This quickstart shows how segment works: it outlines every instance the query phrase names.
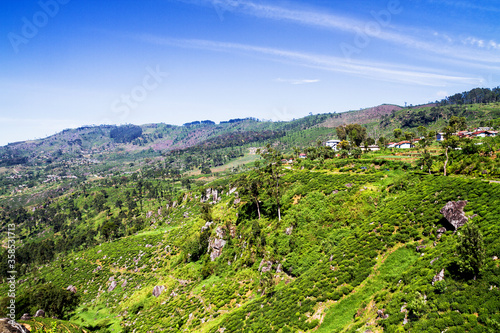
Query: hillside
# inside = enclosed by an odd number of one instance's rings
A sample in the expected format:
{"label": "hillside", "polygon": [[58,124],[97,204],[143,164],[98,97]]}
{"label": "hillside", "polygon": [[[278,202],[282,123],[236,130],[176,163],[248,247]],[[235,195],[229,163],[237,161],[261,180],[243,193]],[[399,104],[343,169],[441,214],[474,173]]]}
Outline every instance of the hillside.
{"label": "hillside", "polygon": [[[449,104],[404,108],[389,105],[349,113],[340,121],[336,114],[316,115],[288,122],[263,122],[252,119],[236,119],[218,124],[206,120],[178,126],[161,124],[87,127],[67,130],[45,139],[13,144],[0,148],[0,224],[2,247],[0,254],[0,316],[5,316],[12,292],[11,273],[15,269],[16,319],[31,329],[47,332],[280,332],[494,332],[500,329],[500,265],[498,258],[500,249],[498,217],[500,212],[500,137],[459,138],[451,133],[467,127],[500,125],[500,103],[483,104]],[[444,130],[450,132],[442,143],[431,134],[411,149],[384,149],[365,153],[353,143],[338,153],[322,143],[336,135],[334,127],[348,118],[363,123],[369,138],[392,137],[395,127],[407,134]],[[47,318],[19,319],[25,312],[32,316],[39,310],[45,310]]]}
{"label": "hillside", "polygon": [[[30,257],[18,252],[19,259],[28,261],[17,269],[24,276],[17,292],[22,296],[49,282],[63,289],[73,285],[80,300],[78,307],[68,319],[75,324],[105,331],[134,330],[141,332],[161,330],[199,332],[243,332],[251,330],[255,332],[354,332],[358,329],[393,332],[402,329],[432,332],[436,328],[460,332],[465,326],[478,333],[496,327],[499,316],[498,278],[500,269],[495,257],[500,249],[497,220],[500,204],[500,185],[477,180],[433,176],[410,172],[404,164],[393,162],[370,164],[363,161],[329,160],[322,163],[314,162],[285,169],[282,178],[282,220],[278,221],[273,196],[260,191],[262,219],[258,218],[252,195],[245,190],[257,171],[227,179],[172,198],[149,198],[153,187],[147,186],[136,207],[126,198],[141,180],[115,178],[74,193],[33,212],[7,211],[2,220],[15,222],[24,246],[29,246]],[[447,202],[467,199],[465,212],[479,227],[484,237],[485,261],[477,278],[459,272],[460,258],[456,253],[459,236],[440,212]],[[46,253],[48,241],[54,241],[52,249],[74,248],[65,255]],[[57,221],[64,221],[51,236],[39,232]],[[431,285],[432,279],[444,268],[444,283]],[[132,221],[140,221],[144,230],[134,233]],[[94,221],[90,227],[98,233],[85,231],[90,221]],[[100,245],[91,245],[93,236]],[[126,204],[120,207],[116,204],[120,199]],[[76,230],[85,238],[80,242]],[[135,210],[144,212],[134,218]],[[76,236],[68,239],[67,231]],[[36,242],[46,242],[38,248]],[[34,264],[40,268],[31,271]]]}

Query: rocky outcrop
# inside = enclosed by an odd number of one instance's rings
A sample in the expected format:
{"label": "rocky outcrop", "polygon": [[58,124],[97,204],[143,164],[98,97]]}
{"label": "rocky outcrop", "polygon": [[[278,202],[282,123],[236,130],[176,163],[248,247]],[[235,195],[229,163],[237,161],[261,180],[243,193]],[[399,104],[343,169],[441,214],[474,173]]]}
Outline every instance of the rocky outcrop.
{"label": "rocky outcrop", "polygon": [[263,273],[270,271],[271,271],[273,263],[271,261],[267,261],[263,259],[260,264],[259,267],[259,271],[261,271]]}
{"label": "rocky outcrop", "polygon": [[164,286],[155,286],[153,289],[152,293],[154,297],[159,297],[165,288]]}
{"label": "rocky outcrop", "polygon": [[385,309],[380,309],[382,310],[378,310],[377,313],[377,317],[380,319],[386,319],[390,316],[389,315],[384,313],[385,311]]}
{"label": "rocky outcrop", "polygon": [[116,287],[117,285],[117,281],[113,280],[108,288],[108,292],[109,292],[113,291]]}
{"label": "rocky outcrop", "polygon": [[77,288],[75,286],[71,285],[67,287],[66,290],[67,290],[75,294],[76,294],[77,290]]}
{"label": "rocky outcrop", "polygon": [[445,227],[441,227],[443,228],[439,228],[437,231],[437,237],[439,240],[446,231],[447,231]]}
{"label": "rocky outcrop", "polygon": [[35,317],[40,317],[44,318],[45,317],[45,313],[44,310],[39,309],[35,314],[34,317],[37,318]]}
{"label": "rocky outcrop", "polygon": [[444,276],[445,270],[443,269],[433,278],[432,283],[433,287],[435,283],[440,281],[444,280]]}
{"label": "rocky outcrop", "polygon": [[25,321],[30,320],[32,319],[31,315],[28,313],[24,313],[22,317],[20,319],[21,321]]}
{"label": "rocky outcrop", "polygon": [[461,201],[453,202],[455,201],[450,201],[439,211],[454,228],[456,230],[464,225],[468,222],[469,218],[465,214],[464,209],[468,202],[466,201]]}
{"label": "rocky outcrop", "polygon": [[9,319],[5,318],[4,319],[0,319],[0,332],[3,333],[29,333],[30,331],[24,326]]}
{"label": "rocky outcrop", "polygon": [[215,261],[222,253],[222,250],[226,243],[227,242],[223,239],[225,235],[225,232],[223,228],[219,226],[216,230],[216,237],[210,237],[209,239],[208,252],[210,256],[211,261]]}

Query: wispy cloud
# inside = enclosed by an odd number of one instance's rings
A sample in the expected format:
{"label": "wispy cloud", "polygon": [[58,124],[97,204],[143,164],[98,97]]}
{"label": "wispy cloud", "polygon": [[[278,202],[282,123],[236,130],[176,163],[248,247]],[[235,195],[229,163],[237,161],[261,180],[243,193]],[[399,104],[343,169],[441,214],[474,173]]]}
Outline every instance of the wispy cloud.
{"label": "wispy cloud", "polygon": [[500,8],[494,6],[486,5],[482,5],[475,3],[471,1],[460,1],[440,0],[428,0],[429,3],[438,3],[450,6],[466,9],[470,9],[483,11],[494,12],[500,12]]}
{"label": "wispy cloud", "polygon": [[329,71],[352,74],[357,76],[392,82],[407,83],[429,86],[442,86],[449,83],[476,84],[480,82],[480,78],[452,75],[435,71],[437,70],[409,66],[367,61],[348,60],[342,57],[337,57],[258,46],[236,43],[223,42],[206,40],[193,40],[166,38],[150,35],[141,35],[134,38],[147,42],[158,45],[195,48],[220,52],[244,52],[250,55],[256,54],[269,56],[272,60],[295,64],[297,65]]}
{"label": "wispy cloud", "polygon": [[[256,17],[282,21],[287,21],[322,29],[328,29],[355,34],[361,32],[371,38],[391,43],[396,45],[452,58],[473,61],[478,61],[491,64],[500,62],[500,56],[489,52],[478,52],[478,49],[483,50],[488,49],[475,44],[468,44],[460,43],[460,38],[455,38],[442,32],[436,33],[442,36],[446,36],[447,43],[443,45],[443,38],[432,39],[433,35],[420,30],[409,27],[400,27],[391,25],[378,30],[366,29],[368,22],[339,14],[321,12],[317,10],[288,8],[244,0],[176,0],[199,5],[211,5],[218,9],[218,13],[229,12],[236,12]],[[484,44],[496,49],[499,44],[494,41],[489,41]],[[463,1],[462,6],[473,5]],[[473,46],[473,50],[469,48],[463,46]],[[490,9],[486,7],[482,10]],[[413,34],[408,32],[413,30]]]}
{"label": "wispy cloud", "polygon": [[298,85],[316,83],[321,81],[318,79],[286,79],[278,78],[273,81],[295,85]]}

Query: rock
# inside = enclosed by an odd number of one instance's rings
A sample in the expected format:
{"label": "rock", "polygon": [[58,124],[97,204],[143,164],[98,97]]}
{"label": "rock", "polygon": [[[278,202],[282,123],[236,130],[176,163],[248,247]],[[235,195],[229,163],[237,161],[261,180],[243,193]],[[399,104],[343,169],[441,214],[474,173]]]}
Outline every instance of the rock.
{"label": "rock", "polygon": [[285,233],[287,235],[291,235],[293,230],[293,226],[292,226],[288,228],[286,228]]}
{"label": "rock", "polygon": [[432,283],[433,287],[435,283],[436,282],[444,280],[444,276],[445,270],[443,269],[433,278]]}
{"label": "rock", "polygon": [[45,312],[43,310],[39,309],[35,314],[34,317],[37,318],[35,317],[40,317],[44,318],[45,316]]}
{"label": "rock", "polygon": [[390,316],[384,313],[385,310],[383,309],[380,310],[378,310],[377,313],[378,318],[382,319],[386,319]]}
{"label": "rock", "polygon": [[264,259],[263,258],[259,266],[259,271],[261,271],[263,273],[270,271],[271,271],[273,263],[271,261],[267,261]]}
{"label": "rock", "polygon": [[498,257],[497,256],[493,256],[492,259],[493,261],[497,261],[498,259]]}
{"label": "rock", "polygon": [[93,270],[93,273],[95,273],[102,269],[101,265],[100,267],[99,265],[97,268]]}
{"label": "rock", "polygon": [[155,286],[152,292],[154,297],[159,297],[165,288],[164,286]]}
{"label": "rock", "polygon": [[440,258],[438,257],[434,259],[433,258],[430,262],[430,265],[434,265],[432,264]]}
{"label": "rock", "polygon": [[331,193],[333,194],[337,194],[340,192],[337,190],[335,190]]}
{"label": "rock", "polygon": [[215,261],[222,253],[222,250],[226,243],[226,241],[222,238],[226,235],[223,228],[219,226],[216,230],[216,237],[210,237],[209,239],[208,252],[210,253],[210,257],[211,261]]}
{"label": "rock", "polygon": [[350,188],[351,188],[355,185],[351,183],[347,183],[346,185],[345,183],[345,187]]}
{"label": "rock", "polygon": [[210,227],[213,223],[212,221],[207,221],[203,227],[201,229],[202,232],[209,229]]}
{"label": "rock", "polygon": [[442,227],[438,229],[437,232],[438,234],[442,234],[446,232],[447,231],[445,227]]}
{"label": "rock", "polygon": [[127,284],[127,280],[124,280],[121,286],[122,288],[126,287]]}
{"label": "rock", "polygon": [[407,309],[406,308],[407,304],[405,303],[401,308],[400,312],[403,313],[407,313]]}
{"label": "rock", "polygon": [[154,246],[150,244],[148,244],[144,246],[147,248],[150,248]]}
{"label": "rock", "polygon": [[77,292],[77,288],[75,286],[71,285],[69,286],[65,289],[75,294]]}
{"label": "rock", "polygon": [[422,246],[417,246],[416,249],[417,252],[420,252],[421,250],[426,248],[426,246],[424,245],[420,245]]}
{"label": "rock", "polygon": [[187,212],[186,211],[183,215],[184,218],[188,218],[189,217],[189,213]]}
{"label": "rock", "polygon": [[117,286],[117,282],[113,280],[108,288],[108,292],[109,292],[113,291],[116,287]]}
{"label": "rock", "polygon": [[467,201],[458,201],[456,202],[450,201],[439,211],[454,228],[456,230],[464,225],[468,222],[469,218],[465,215],[464,208],[467,204]]}
{"label": "rock", "polygon": [[114,281],[114,276],[112,276],[107,280],[110,282]]}
{"label": "rock", "polygon": [[25,321],[32,319],[31,315],[27,313],[25,313],[20,319],[20,320]]}
{"label": "rock", "polygon": [[9,319],[5,318],[4,319],[0,319],[0,332],[3,333],[29,333],[30,331],[24,326]]}

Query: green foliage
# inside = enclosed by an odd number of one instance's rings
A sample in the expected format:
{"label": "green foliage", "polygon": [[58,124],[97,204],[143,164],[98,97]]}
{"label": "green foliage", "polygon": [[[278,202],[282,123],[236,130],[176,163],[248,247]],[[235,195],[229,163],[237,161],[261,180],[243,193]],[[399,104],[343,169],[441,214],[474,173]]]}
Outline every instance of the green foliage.
{"label": "green foliage", "polygon": [[485,258],[485,252],[483,236],[477,225],[472,222],[468,222],[465,226],[460,229],[458,237],[457,251],[459,255],[459,266],[462,273],[473,275],[479,274],[484,264]]}

